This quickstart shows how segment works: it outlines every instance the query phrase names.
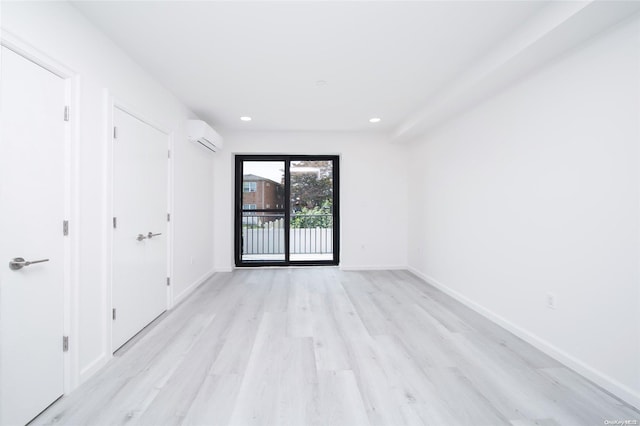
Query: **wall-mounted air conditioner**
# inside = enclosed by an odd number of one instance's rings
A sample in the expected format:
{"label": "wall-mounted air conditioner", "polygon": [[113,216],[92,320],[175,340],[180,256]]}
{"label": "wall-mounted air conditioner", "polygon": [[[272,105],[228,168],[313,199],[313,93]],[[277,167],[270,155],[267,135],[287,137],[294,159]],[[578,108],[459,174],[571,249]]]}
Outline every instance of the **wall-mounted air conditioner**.
{"label": "wall-mounted air conditioner", "polygon": [[201,120],[188,120],[187,125],[187,136],[190,141],[199,143],[208,149],[215,152],[223,148],[223,138],[210,126],[205,122]]}

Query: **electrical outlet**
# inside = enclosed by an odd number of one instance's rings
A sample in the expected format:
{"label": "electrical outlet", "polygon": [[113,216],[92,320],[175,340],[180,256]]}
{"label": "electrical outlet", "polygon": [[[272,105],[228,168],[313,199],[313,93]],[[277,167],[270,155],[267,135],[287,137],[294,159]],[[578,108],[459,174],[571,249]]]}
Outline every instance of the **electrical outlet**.
{"label": "electrical outlet", "polygon": [[547,307],[550,309],[556,309],[556,306],[557,302],[555,294],[551,293],[547,293],[546,297],[547,303]]}

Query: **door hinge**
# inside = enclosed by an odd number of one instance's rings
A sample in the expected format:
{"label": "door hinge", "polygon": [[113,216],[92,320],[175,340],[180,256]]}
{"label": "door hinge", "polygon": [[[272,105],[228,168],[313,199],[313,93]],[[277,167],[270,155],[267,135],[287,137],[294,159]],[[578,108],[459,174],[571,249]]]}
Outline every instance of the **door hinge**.
{"label": "door hinge", "polygon": [[170,160],[171,156],[171,152],[172,151],[168,150],[168,157]]}
{"label": "door hinge", "polygon": [[171,219],[171,217],[170,213],[167,213],[167,221],[168,223]]}
{"label": "door hinge", "polygon": [[115,217],[113,217],[113,221],[112,222],[114,230],[116,227],[117,229],[117,218]]}
{"label": "door hinge", "polygon": [[112,320],[116,320],[116,308],[113,308],[112,311]]}
{"label": "door hinge", "polygon": [[68,236],[69,234],[69,222],[68,220],[64,220],[63,223],[63,236]]}
{"label": "door hinge", "polygon": [[70,108],[69,106],[65,106],[64,111],[64,121],[70,121]]}
{"label": "door hinge", "polygon": [[113,139],[117,139],[118,135],[117,128],[118,127],[114,126],[113,131]]}
{"label": "door hinge", "polygon": [[68,352],[69,348],[69,337],[67,336],[63,336],[63,352]]}
{"label": "door hinge", "polygon": [[169,285],[170,287],[170,277],[167,277],[166,283],[168,287]]}

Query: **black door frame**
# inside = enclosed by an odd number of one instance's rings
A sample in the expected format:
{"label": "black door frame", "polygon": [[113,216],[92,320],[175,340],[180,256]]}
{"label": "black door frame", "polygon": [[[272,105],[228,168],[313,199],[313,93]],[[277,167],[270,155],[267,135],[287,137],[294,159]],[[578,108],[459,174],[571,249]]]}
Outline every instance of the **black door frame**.
{"label": "black door frame", "polygon": [[[340,231],[339,214],[339,155],[240,155],[235,155],[234,214],[234,252],[235,266],[240,267],[281,266],[302,266],[339,265],[339,235]],[[290,216],[291,212],[290,187],[290,165],[292,161],[332,161],[333,165],[332,173],[333,177],[333,233],[332,237],[333,249],[333,260],[314,260],[290,261]],[[242,250],[243,246],[242,235],[242,214],[246,211],[284,214],[285,228],[284,244],[285,248],[285,259],[281,261],[242,261]],[[243,161],[283,161],[285,165],[285,178],[284,209],[270,209],[244,210],[242,205]]]}

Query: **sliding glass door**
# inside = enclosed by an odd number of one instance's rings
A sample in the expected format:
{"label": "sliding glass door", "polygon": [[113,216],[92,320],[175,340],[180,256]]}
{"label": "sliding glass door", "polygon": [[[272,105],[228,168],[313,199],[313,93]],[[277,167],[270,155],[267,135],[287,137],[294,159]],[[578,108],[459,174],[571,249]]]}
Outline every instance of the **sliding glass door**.
{"label": "sliding glass door", "polygon": [[338,264],[338,179],[338,156],[292,156],[288,155],[268,156],[238,155],[236,159],[235,213],[235,260],[237,266],[300,265]]}

